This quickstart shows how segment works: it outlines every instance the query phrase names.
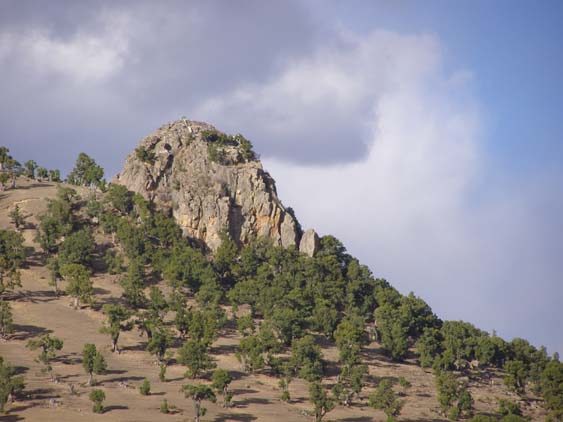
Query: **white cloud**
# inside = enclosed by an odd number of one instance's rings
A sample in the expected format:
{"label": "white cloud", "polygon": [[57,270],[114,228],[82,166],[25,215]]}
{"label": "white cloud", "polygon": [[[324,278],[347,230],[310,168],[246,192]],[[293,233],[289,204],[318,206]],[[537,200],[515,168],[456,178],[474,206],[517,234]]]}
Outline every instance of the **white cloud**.
{"label": "white cloud", "polygon": [[25,59],[27,66],[36,76],[54,74],[77,83],[96,83],[104,81],[116,74],[123,68],[128,51],[128,39],[126,33],[126,21],[123,17],[106,15],[102,27],[102,31],[95,33],[80,31],[68,38],[61,38],[44,29],[31,29],[25,33],[16,35],[8,32],[0,34],[0,63],[9,59],[13,54]]}

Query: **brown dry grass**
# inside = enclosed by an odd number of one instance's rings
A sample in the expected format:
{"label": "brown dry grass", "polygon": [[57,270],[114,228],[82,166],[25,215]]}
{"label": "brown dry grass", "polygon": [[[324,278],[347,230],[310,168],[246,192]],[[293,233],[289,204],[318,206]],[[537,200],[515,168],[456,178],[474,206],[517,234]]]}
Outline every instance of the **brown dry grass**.
{"label": "brown dry grass", "polygon": [[[153,357],[143,350],[145,339],[135,330],[122,334],[119,345],[124,349],[121,354],[111,354],[109,338],[98,331],[104,318],[100,312],[86,307],[77,311],[71,308],[67,296],[55,297],[47,283],[48,271],[42,264],[42,256],[37,252],[29,258],[29,266],[22,270],[22,287],[12,302],[16,331],[10,340],[0,343],[0,354],[9,362],[16,366],[26,380],[25,398],[8,406],[9,413],[0,420],[11,421],[23,420],[69,422],[81,420],[134,421],[178,421],[193,420],[192,403],[179,392],[181,385],[190,381],[183,378],[184,368],[176,364],[170,366],[167,373],[168,382],[158,381],[158,368]],[[281,401],[276,379],[263,374],[249,375],[243,374],[234,354],[239,338],[234,330],[225,329],[213,346],[213,354],[218,366],[230,370],[236,377],[230,388],[235,392],[233,408],[224,409],[218,405],[205,403],[209,410],[204,420],[213,421],[275,421],[292,422],[313,420],[307,413],[312,407],[307,399],[307,383],[295,379],[290,386],[292,400],[289,404]],[[441,421],[445,419],[439,415],[433,375],[411,361],[399,365],[385,358],[375,342],[364,351],[365,362],[369,367],[369,386],[351,408],[339,406],[327,416],[327,420],[355,422],[385,421],[383,413],[367,407],[367,396],[380,377],[407,378],[413,385],[405,394],[406,404],[399,421]],[[56,185],[22,180],[17,190],[2,192],[0,196],[0,228],[10,228],[8,213],[16,203],[26,215],[28,223],[23,232],[27,245],[37,247],[33,240],[38,216],[45,210],[46,199],[56,195]],[[88,395],[91,388],[83,385],[87,379],[80,362],[80,353],[86,342],[96,344],[107,359],[109,370],[107,374],[96,377],[107,398],[105,404],[107,411],[101,415],[93,415]],[[34,361],[35,353],[24,348],[28,339],[50,332],[64,340],[64,347],[53,367],[60,381],[54,384],[41,370],[41,365]],[[480,379],[472,377],[470,385],[478,412],[493,412],[497,406],[497,398],[517,398],[503,387],[498,374],[491,373]],[[100,304],[119,296],[121,291],[115,277],[97,273],[93,279],[96,290],[96,299]],[[164,398],[179,408],[177,413],[168,415],[160,414],[159,407]],[[145,377],[151,381],[152,392],[150,396],[141,396],[137,388]],[[532,404],[525,411],[535,421],[544,420],[540,407]],[[335,366],[337,350],[329,345],[322,350],[330,365]],[[70,395],[69,385],[74,385],[79,395]],[[326,380],[327,385],[335,382],[334,377]]]}

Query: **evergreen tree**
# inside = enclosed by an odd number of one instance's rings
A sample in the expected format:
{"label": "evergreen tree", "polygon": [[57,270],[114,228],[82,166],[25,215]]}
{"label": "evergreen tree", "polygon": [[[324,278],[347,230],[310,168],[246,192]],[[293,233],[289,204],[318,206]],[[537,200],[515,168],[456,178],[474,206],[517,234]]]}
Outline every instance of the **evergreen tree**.
{"label": "evergreen tree", "polygon": [[17,205],[16,204],[12,211],[10,211],[9,215],[11,223],[14,224],[16,231],[19,231],[20,228],[24,227],[25,223],[25,219],[23,215],[20,210],[19,206]]}
{"label": "evergreen tree", "polygon": [[233,379],[229,372],[223,369],[218,368],[214,371],[212,375],[212,386],[223,398],[223,407],[229,407],[233,395],[228,389],[229,386]]}
{"label": "evergreen tree", "polygon": [[335,405],[334,400],[329,397],[321,383],[317,381],[310,384],[309,389],[309,399],[314,406],[314,410],[315,422],[322,422],[325,415],[329,412],[334,409]]}
{"label": "evergreen tree", "polygon": [[6,340],[11,333],[13,333],[13,318],[11,306],[9,302],[0,301],[0,340]]}
{"label": "evergreen tree", "polygon": [[98,413],[100,414],[104,412],[103,402],[106,398],[104,391],[103,391],[99,389],[94,389],[90,392],[89,396],[90,400],[94,403],[93,407],[93,411],[94,413]]}
{"label": "evergreen tree", "polygon": [[5,413],[5,406],[11,396],[20,392],[24,389],[24,378],[21,376],[15,376],[15,369],[4,361],[1,355],[0,358],[0,414]]}
{"label": "evergreen tree", "polygon": [[369,395],[369,404],[372,408],[381,410],[387,415],[387,422],[395,422],[395,417],[399,415],[404,405],[404,401],[398,400],[394,391],[390,379],[384,379],[379,382],[377,389]]}
{"label": "evergreen tree", "polygon": [[95,344],[85,344],[83,349],[82,356],[82,363],[85,370],[89,376],[88,380],[87,385],[93,385],[94,380],[93,377],[94,374],[103,374],[107,368],[107,365],[103,356],[96,348]]}
{"label": "evergreen tree", "polygon": [[195,413],[195,422],[200,422],[200,417],[206,414],[206,409],[202,405],[202,401],[209,401],[213,403],[217,402],[215,394],[210,386],[200,384],[190,385],[192,384],[187,384],[182,386],[181,390],[184,394],[186,398],[190,398],[194,401]]}
{"label": "evergreen tree", "polygon": [[63,341],[56,337],[53,337],[47,334],[37,339],[28,340],[26,347],[32,351],[40,349],[40,353],[37,358],[37,361],[45,365],[45,371],[48,372],[52,380],[53,380],[51,361],[56,357],[56,352],[61,350],[63,347]]}
{"label": "evergreen tree", "polygon": [[131,317],[131,312],[121,305],[105,304],[102,309],[107,318],[106,324],[100,329],[100,333],[109,334],[112,341],[112,348],[113,352],[119,352],[118,341],[121,331],[131,330],[131,324],[126,322]]}
{"label": "evergreen tree", "polygon": [[208,345],[200,340],[194,339],[190,339],[184,343],[184,344],[178,351],[178,362],[186,366],[187,368],[186,376],[192,379],[196,378],[204,371],[214,368],[215,364],[209,355],[208,350]]}
{"label": "evergreen tree", "polygon": [[66,292],[74,298],[74,308],[79,309],[80,305],[80,301],[87,302],[91,300],[93,293],[93,284],[90,278],[90,273],[87,268],[80,264],[70,263],[71,264],[66,264],[61,267],[60,272],[63,278],[68,281]]}

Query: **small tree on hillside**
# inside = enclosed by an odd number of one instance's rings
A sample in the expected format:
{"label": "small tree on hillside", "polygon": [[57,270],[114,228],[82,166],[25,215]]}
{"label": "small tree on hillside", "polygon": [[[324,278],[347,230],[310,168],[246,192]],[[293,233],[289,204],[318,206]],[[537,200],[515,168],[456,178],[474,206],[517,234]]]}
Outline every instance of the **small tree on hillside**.
{"label": "small tree on hillside", "polygon": [[23,244],[23,238],[21,234],[11,230],[0,230],[0,295],[7,290],[21,285],[20,271],[19,270],[25,259],[25,252]]}
{"label": "small tree on hillside", "polygon": [[95,160],[84,153],[80,153],[78,157],[74,168],[67,178],[68,182],[75,185],[93,187],[91,186],[102,187],[104,183],[103,177],[104,175],[104,170],[96,164]]}
{"label": "small tree on hillside", "polygon": [[99,389],[95,389],[90,392],[89,396],[90,400],[94,403],[93,407],[93,411],[94,413],[98,413],[100,414],[104,412],[103,402],[106,398],[104,391],[103,391]]}
{"label": "small tree on hillside", "polygon": [[11,396],[20,392],[24,389],[24,378],[21,376],[15,376],[15,369],[11,366],[3,361],[5,360],[0,355],[0,414],[3,414],[5,410],[5,406]]}
{"label": "small tree on hillside", "polygon": [[14,224],[16,231],[19,231],[20,228],[24,227],[25,223],[25,218],[21,212],[19,206],[15,205],[14,209],[9,213],[10,220],[12,224]]}
{"label": "small tree on hillside", "polygon": [[13,332],[13,319],[11,307],[10,302],[0,301],[0,339],[3,340],[7,339],[8,335]]}
{"label": "small tree on hillside", "polygon": [[47,169],[43,167],[38,167],[37,170],[37,178],[40,180],[38,181],[47,180],[49,176],[49,173]]}
{"label": "small tree on hillside", "polygon": [[85,370],[89,376],[88,380],[87,385],[93,385],[94,382],[93,375],[96,374],[98,375],[104,373],[107,368],[107,365],[103,356],[96,348],[95,344],[85,344],[82,354],[82,363]]}
{"label": "small tree on hillside", "polygon": [[369,397],[369,404],[372,408],[381,410],[387,415],[387,422],[395,422],[395,417],[399,415],[404,405],[404,401],[398,400],[393,390],[392,384],[389,379],[382,379],[377,388]]}
{"label": "small tree on hillside", "polygon": [[200,417],[205,415],[207,409],[202,406],[202,401],[209,401],[213,403],[217,402],[215,394],[210,386],[201,384],[197,384],[193,385],[187,384],[183,385],[180,391],[184,393],[185,397],[193,400],[195,409],[195,416],[194,418],[195,422],[200,422]]}
{"label": "small tree on hillside", "polygon": [[112,342],[112,348],[113,352],[119,352],[118,341],[121,331],[131,330],[131,323],[124,323],[130,318],[131,314],[129,310],[120,305],[107,304],[102,307],[103,313],[107,316],[107,320],[100,330],[101,333],[110,335]]}
{"label": "small tree on hillside", "polygon": [[32,351],[40,349],[40,353],[36,360],[41,363],[45,364],[45,371],[48,372],[52,380],[54,380],[52,373],[52,369],[51,362],[56,356],[56,352],[61,350],[63,347],[63,341],[56,337],[51,337],[48,333],[37,339],[28,340],[26,347]]}
{"label": "small tree on hillside", "polygon": [[186,341],[182,347],[178,352],[178,361],[187,367],[186,376],[192,379],[196,378],[203,372],[214,368],[215,364],[209,355],[207,344],[195,339]]}
{"label": "small tree on hillside", "polygon": [[57,257],[51,256],[47,261],[47,267],[49,270],[50,277],[49,280],[49,285],[53,287],[55,295],[58,296],[59,294],[58,286],[58,282],[62,277],[61,273],[60,262]]}
{"label": "small tree on hillside", "polygon": [[74,298],[74,308],[79,310],[81,299],[84,303],[90,301],[93,294],[93,284],[90,278],[90,273],[87,268],[80,264],[66,264],[61,267],[60,272],[64,279],[69,283],[66,290],[67,293]]}
{"label": "small tree on hillside", "polygon": [[223,407],[229,407],[232,399],[233,394],[228,389],[229,386],[233,379],[230,373],[223,369],[219,368],[213,372],[212,377],[212,386],[223,398]]}
{"label": "small tree on hillside", "polygon": [[25,170],[26,168],[25,175],[29,178],[34,179],[35,177],[35,172],[38,166],[36,162],[32,160],[29,160],[24,163]]}
{"label": "small tree on hillside", "polygon": [[322,420],[327,413],[334,409],[335,403],[333,399],[329,398],[327,392],[319,381],[311,383],[309,387],[309,398],[314,407],[315,422],[322,422]]}

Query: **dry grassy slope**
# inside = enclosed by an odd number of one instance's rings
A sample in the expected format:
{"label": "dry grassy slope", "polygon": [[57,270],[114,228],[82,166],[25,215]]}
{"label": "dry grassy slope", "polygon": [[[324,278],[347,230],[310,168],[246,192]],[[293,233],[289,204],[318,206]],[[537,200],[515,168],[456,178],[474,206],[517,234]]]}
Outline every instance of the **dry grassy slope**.
{"label": "dry grassy slope", "polygon": [[[19,296],[13,303],[16,332],[9,341],[0,343],[0,354],[19,369],[26,379],[27,399],[13,404],[8,415],[0,418],[3,421],[59,421],[96,420],[119,421],[176,421],[193,420],[192,403],[179,393],[180,386],[187,381],[182,379],[184,368],[179,365],[172,365],[166,374],[170,382],[158,382],[158,368],[150,355],[143,351],[145,340],[136,330],[123,334],[119,342],[124,350],[120,355],[112,354],[108,337],[99,333],[103,317],[99,312],[86,308],[76,311],[71,308],[67,297],[54,297],[47,283],[48,272],[41,262],[40,253],[29,256],[29,266],[22,270],[22,286]],[[297,379],[290,386],[292,404],[281,403],[276,379],[262,375],[248,376],[240,372],[240,365],[234,357],[235,346],[238,342],[236,330],[225,329],[213,347],[213,354],[218,366],[232,371],[236,379],[231,386],[234,391],[234,407],[227,410],[213,404],[206,404],[209,410],[204,419],[211,421],[307,421],[313,419],[304,413],[312,408],[307,399],[307,384]],[[390,363],[381,353],[376,342],[365,349],[364,358],[369,367],[371,387],[378,377],[406,377],[413,385],[406,393],[406,405],[400,417],[402,421],[443,421],[438,412],[433,375],[410,362],[403,364]],[[30,223],[23,232],[28,246],[36,246],[33,242],[38,215],[45,210],[46,199],[55,197],[56,185],[22,180],[17,190],[2,192],[0,198],[0,228],[9,228],[8,211],[18,203]],[[80,362],[80,353],[85,342],[95,343],[103,351],[110,369],[106,375],[97,377],[106,393],[107,412],[102,415],[93,415],[88,395],[90,388],[81,386],[87,380]],[[24,347],[28,339],[50,332],[64,340],[64,348],[54,365],[54,372],[60,375],[60,383],[52,383],[34,360],[35,352],[31,353]],[[477,410],[485,412],[495,410],[497,397],[515,397],[503,387],[498,374],[491,374],[491,381],[471,381],[471,389]],[[366,397],[371,388],[362,393],[362,402],[350,408],[337,407],[325,419],[352,422],[385,421],[383,413],[366,407]],[[97,301],[102,303],[120,295],[120,289],[115,277],[96,273],[94,280]],[[164,398],[181,410],[172,416],[159,413],[160,404]],[[138,387],[145,376],[151,381],[153,395],[146,397],[139,394]],[[543,419],[541,410],[536,406],[525,409],[535,422]],[[322,351],[333,366],[336,357],[336,349],[327,345]],[[74,384],[81,395],[69,395],[69,384]],[[335,382],[330,377],[326,383]]]}

